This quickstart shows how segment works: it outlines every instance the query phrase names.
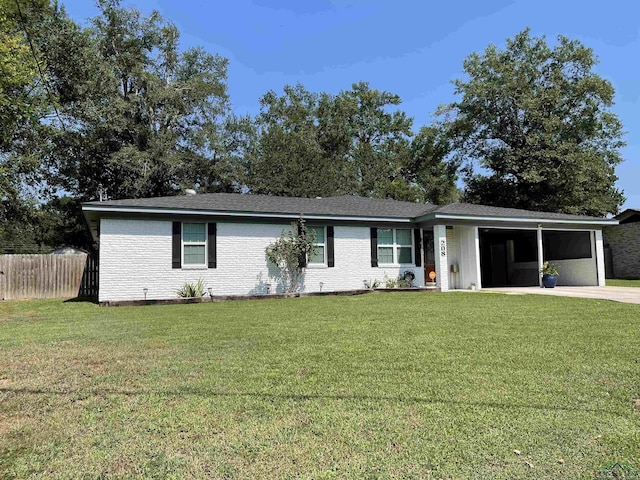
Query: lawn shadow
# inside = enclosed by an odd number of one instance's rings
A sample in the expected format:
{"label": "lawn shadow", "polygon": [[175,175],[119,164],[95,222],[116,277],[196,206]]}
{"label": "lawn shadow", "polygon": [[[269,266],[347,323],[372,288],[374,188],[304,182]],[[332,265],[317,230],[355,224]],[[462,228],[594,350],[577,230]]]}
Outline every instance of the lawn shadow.
{"label": "lawn shadow", "polygon": [[271,400],[287,400],[302,401],[325,400],[352,401],[374,401],[404,404],[439,404],[447,406],[464,406],[507,409],[560,411],[575,412],[584,412],[620,416],[620,412],[596,408],[582,408],[557,405],[523,404],[515,404],[495,402],[468,401],[453,399],[426,398],[415,396],[403,396],[344,394],[275,394],[263,392],[224,392],[190,388],[186,388],[182,391],[168,390],[157,390],[79,389],[62,390],[0,387],[0,393],[7,393],[33,395],[72,395],[80,397],[119,395],[130,397],[145,395],[163,396],[169,398],[194,396],[203,398],[222,397],[238,397],[259,398]]}
{"label": "lawn shadow", "polygon": [[63,303],[92,303],[97,305],[98,304],[98,300],[97,296],[77,296],[79,297],[71,298],[66,300],[65,299]]}

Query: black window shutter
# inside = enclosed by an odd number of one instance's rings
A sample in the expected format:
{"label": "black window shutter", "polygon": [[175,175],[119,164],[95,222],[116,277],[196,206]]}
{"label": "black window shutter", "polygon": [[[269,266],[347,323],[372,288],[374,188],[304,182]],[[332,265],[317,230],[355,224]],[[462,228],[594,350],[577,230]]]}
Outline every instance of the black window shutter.
{"label": "black window shutter", "polygon": [[181,268],[181,222],[173,222],[172,227],[172,268],[177,269]]}
{"label": "black window shutter", "polygon": [[327,257],[327,261],[328,267],[335,267],[334,254],[334,226],[327,226],[327,236],[326,241]]}
{"label": "black window shutter", "polygon": [[377,246],[377,228],[372,228],[370,229],[371,235],[371,266],[374,267],[378,267]]}
{"label": "black window shutter", "polygon": [[216,240],[217,234],[217,223],[208,223],[208,268],[217,268],[217,244]]}
{"label": "black window shutter", "polygon": [[420,229],[416,228],[414,231],[414,241],[415,249],[414,247],[415,265],[420,267],[422,264],[421,257],[422,259],[422,244],[421,240]]}
{"label": "black window shutter", "polygon": [[[301,254],[298,259],[300,268],[301,267],[306,267],[307,265],[307,259],[305,254]],[[302,230],[300,222],[298,222],[297,229],[297,233],[299,237],[302,233]]]}

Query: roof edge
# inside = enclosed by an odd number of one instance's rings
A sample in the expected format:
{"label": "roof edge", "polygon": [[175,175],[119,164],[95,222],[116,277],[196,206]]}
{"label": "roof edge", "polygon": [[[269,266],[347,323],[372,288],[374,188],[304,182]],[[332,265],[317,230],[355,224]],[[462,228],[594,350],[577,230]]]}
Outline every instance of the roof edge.
{"label": "roof edge", "polygon": [[306,219],[315,220],[328,220],[401,223],[415,223],[428,221],[447,220],[506,223],[518,223],[516,222],[543,224],[585,225],[600,226],[614,226],[620,223],[620,217],[632,209],[627,210],[618,216],[611,219],[600,219],[595,217],[573,218],[551,218],[537,217],[533,211],[531,215],[515,216],[493,215],[477,215],[466,213],[447,213],[436,210],[415,216],[356,215],[323,213],[263,212],[231,210],[219,210],[175,207],[112,205],[96,202],[85,202],[81,204],[83,212],[108,213],[136,213],[188,215],[202,215],[247,218],[298,219],[302,214]]}
{"label": "roof edge", "polygon": [[537,223],[541,224],[545,223],[560,224],[584,224],[608,226],[618,225],[619,221],[616,219],[599,219],[595,218],[575,219],[548,218],[526,217],[507,217],[484,215],[457,214],[432,212],[428,214],[416,217],[415,221],[418,222],[429,220],[439,220],[437,219],[447,220],[489,221],[511,223],[518,222]]}
{"label": "roof edge", "polygon": [[316,220],[368,221],[377,222],[414,223],[414,217],[361,216],[349,215],[309,214],[302,212],[298,214],[271,212],[244,212],[223,210],[188,209],[153,207],[137,207],[105,205],[103,206],[93,203],[83,203],[82,208],[83,212],[109,212],[163,214],[190,215],[204,215],[234,217],[251,218],[272,218],[297,219],[302,215],[305,219]]}

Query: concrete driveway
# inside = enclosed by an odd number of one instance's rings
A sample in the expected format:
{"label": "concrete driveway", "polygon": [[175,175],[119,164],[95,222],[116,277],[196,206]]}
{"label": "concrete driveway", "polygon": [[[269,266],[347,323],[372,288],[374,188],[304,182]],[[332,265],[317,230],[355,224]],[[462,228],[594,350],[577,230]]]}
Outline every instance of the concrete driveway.
{"label": "concrete driveway", "polygon": [[482,291],[491,292],[496,292],[508,294],[534,294],[599,299],[628,303],[640,304],[640,288],[626,287],[579,287],[557,286],[551,289],[536,287],[512,287],[490,288],[482,289]]}

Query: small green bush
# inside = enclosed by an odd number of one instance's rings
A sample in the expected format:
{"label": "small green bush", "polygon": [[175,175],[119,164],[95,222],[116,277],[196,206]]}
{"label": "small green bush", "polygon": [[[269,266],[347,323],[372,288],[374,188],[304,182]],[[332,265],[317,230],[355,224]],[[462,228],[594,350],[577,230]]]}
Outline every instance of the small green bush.
{"label": "small green bush", "polygon": [[396,278],[390,278],[385,274],[384,278],[385,288],[411,288],[414,286],[413,283],[415,279],[415,274],[410,271],[406,271],[402,274],[401,274]]}
{"label": "small green bush", "polygon": [[375,280],[364,280],[364,285],[365,289],[369,289],[371,290],[375,289],[379,287],[381,282],[377,279],[373,279]]}
{"label": "small green bush", "polygon": [[384,277],[385,288],[396,288],[397,286],[397,279],[394,279],[387,277],[386,273]]}
{"label": "small green bush", "polygon": [[193,283],[185,282],[185,284],[179,289],[176,292],[179,297],[187,298],[200,297],[204,296],[205,292],[205,284],[203,278],[199,278],[197,282]]}
{"label": "small green bush", "polygon": [[398,277],[398,287],[403,288],[410,288],[414,287],[415,276],[414,272],[410,270],[406,270],[403,274]]}
{"label": "small green bush", "polygon": [[557,264],[553,264],[548,262],[544,262],[543,267],[540,272],[544,275],[548,275],[559,276],[559,272]]}

